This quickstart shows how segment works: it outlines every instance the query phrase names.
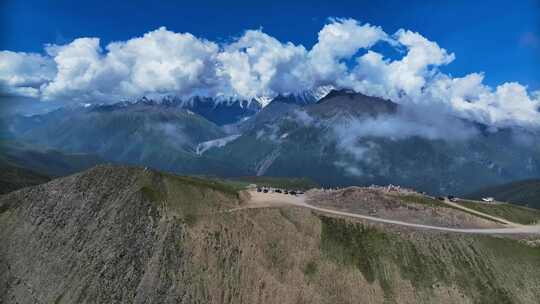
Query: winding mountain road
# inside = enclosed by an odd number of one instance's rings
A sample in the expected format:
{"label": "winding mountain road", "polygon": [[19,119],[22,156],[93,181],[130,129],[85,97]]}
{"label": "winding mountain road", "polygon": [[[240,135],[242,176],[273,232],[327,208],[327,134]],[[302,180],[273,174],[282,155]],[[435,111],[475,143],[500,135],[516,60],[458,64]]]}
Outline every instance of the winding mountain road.
{"label": "winding mountain road", "polygon": [[274,207],[293,206],[305,208],[329,214],[367,220],[375,222],[383,223],[421,229],[433,230],[449,232],[476,234],[487,234],[491,235],[502,234],[540,234],[540,225],[517,226],[505,228],[477,228],[469,229],[434,226],[410,223],[396,220],[385,219],[371,216],[323,208],[307,204],[305,195],[299,195],[295,196],[276,193],[269,193],[257,192],[252,190],[247,192],[250,194],[250,200],[246,206],[230,210],[233,211],[255,208],[265,208]]}

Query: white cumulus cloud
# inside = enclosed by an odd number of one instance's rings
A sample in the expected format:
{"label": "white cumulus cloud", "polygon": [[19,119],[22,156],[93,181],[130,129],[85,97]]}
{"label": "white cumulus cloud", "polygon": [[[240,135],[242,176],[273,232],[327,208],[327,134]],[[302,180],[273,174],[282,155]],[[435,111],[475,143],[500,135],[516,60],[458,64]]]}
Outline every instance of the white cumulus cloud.
{"label": "white cumulus cloud", "polygon": [[318,85],[327,85],[337,79],[344,77],[348,71],[348,67],[341,61],[344,59],[349,59],[361,49],[368,49],[376,43],[382,40],[391,41],[383,30],[379,27],[372,26],[368,24],[361,25],[356,20],[350,19],[334,19],[331,23],[324,26],[318,35],[318,41],[309,52],[309,59],[310,67],[313,71],[312,74]]}
{"label": "white cumulus cloud", "polygon": [[219,75],[225,77],[224,82],[232,88],[233,92],[241,96],[254,97],[262,95],[274,95],[284,92],[293,92],[297,90],[310,88],[311,84],[305,76],[306,64],[305,60],[307,52],[303,46],[296,46],[290,42],[283,43],[259,30],[250,30],[236,41],[226,46],[218,56],[219,68]]}
{"label": "white cumulus cloud", "polygon": [[[458,78],[442,73],[439,68],[452,63],[456,56],[419,33],[401,29],[389,36],[381,27],[361,23],[353,19],[330,19],[318,34],[318,40],[311,48],[291,42],[283,42],[259,30],[250,30],[226,43],[218,43],[194,36],[189,33],[176,33],[163,27],[131,39],[101,45],[99,38],[78,38],[65,45],[48,45],[43,54],[0,51],[0,92],[4,95],[20,95],[55,101],[99,103],[150,96],[174,95],[184,97],[195,95],[246,98],[269,98],[277,95],[317,89],[322,86],[353,89],[364,94],[386,98],[405,106],[422,111],[482,123],[494,128],[515,127],[513,126],[540,128],[540,98],[538,93],[529,92],[523,84],[508,82],[493,88],[484,84],[482,73],[472,73]],[[403,54],[402,58],[392,59],[371,48],[381,42]]]}
{"label": "white cumulus cloud", "polygon": [[38,54],[31,53],[4,51],[0,51],[0,87],[1,93],[11,95],[20,95],[30,97],[38,97],[40,86],[50,80],[56,74],[56,68],[53,61],[49,57]]}
{"label": "white cumulus cloud", "polygon": [[349,78],[344,80],[343,85],[351,86],[357,90],[370,92],[371,91],[377,92],[377,96],[389,98],[394,100],[405,94],[410,98],[418,97],[424,87],[437,71],[436,67],[451,63],[455,58],[454,54],[449,54],[445,49],[441,48],[435,43],[428,40],[419,34],[410,31],[400,30],[393,35],[396,42],[402,47],[406,48],[407,52],[405,56],[399,60],[391,61],[385,59],[383,55],[379,53],[371,51],[364,55],[357,58],[357,65]]}
{"label": "white cumulus cloud", "polygon": [[184,95],[199,90],[209,90],[216,84],[214,57],[217,55],[218,47],[215,43],[199,39],[190,34],[181,34],[172,32],[163,27],[146,34],[142,37],[134,38],[124,42],[114,42],[109,44],[104,52],[101,48],[99,38],[79,38],[66,45],[60,46],[49,46],[47,50],[56,63],[58,72],[50,82],[43,87],[41,96],[45,99],[61,99],[104,102],[157,93]]}

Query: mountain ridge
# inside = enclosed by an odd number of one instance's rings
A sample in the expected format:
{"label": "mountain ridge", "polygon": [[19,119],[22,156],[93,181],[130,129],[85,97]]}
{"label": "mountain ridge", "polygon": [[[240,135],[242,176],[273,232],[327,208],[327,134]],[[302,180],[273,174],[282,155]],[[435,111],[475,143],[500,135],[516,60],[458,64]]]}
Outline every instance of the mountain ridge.
{"label": "mountain ridge", "polygon": [[[540,175],[539,135],[522,130],[489,130],[477,124],[459,120],[438,121],[427,113],[417,113],[409,117],[404,106],[385,99],[368,96],[348,90],[333,89],[317,102],[306,104],[280,97],[252,113],[230,112],[210,106],[207,114],[196,113],[173,102],[160,104],[148,99],[132,103],[60,109],[46,114],[27,117],[15,116],[6,121],[11,138],[71,153],[84,153],[95,154],[107,161],[146,166],[175,173],[220,175],[224,177],[258,175],[295,177],[308,177],[325,186],[385,184],[398,184],[435,194],[464,194],[481,187]],[[454,124],[465,131],[465,136],[453,138],[446,124]],[[229,117],[217,122],[208,119],[209,115]]]}
{"label": "mountain ridge", "polygon": [[197,178],[176,176],[143,168],[107,165],[0,196],[0,242],[8,246],[0,246],[0,301],[23,303],[173,303],[237,303],[241,301],[264,303],[328,303],[355,303],[360,299],[368,304],[385,302],[446,303],[480,302],[499,303],[534,303],[538,297],[538,249],[512,239],[454,234],[414,232],[319,214],[299,208],[264,208],[222,212],[242,205],[244,200],[233,185]]}

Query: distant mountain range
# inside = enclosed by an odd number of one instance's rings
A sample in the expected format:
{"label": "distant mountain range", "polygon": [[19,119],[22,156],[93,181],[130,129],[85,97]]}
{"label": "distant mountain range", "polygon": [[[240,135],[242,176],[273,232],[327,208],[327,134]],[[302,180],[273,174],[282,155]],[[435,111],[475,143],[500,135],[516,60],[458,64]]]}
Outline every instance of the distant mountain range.
{"label": "distant mountain range", "polygon": [[[32,175],[50,178],[55,177],[68,175],[106,162],[104,159],[94,154],[86,153],[68,153],[42,146],[27,144],[11,140],[4,140],[0,142],[0,167],[6,168],[6,172],[20,172],[22,176],[28,176]],[[3,174],[0,178],[9,179],[9,175]]]}
{"label": "distant mountain range", "polygon": [[96,109],[107,110],[134,105],[141,105],[154,106],[168,108],[178,108],[187,110],[200,115],[210,121],[218,125],[222,125],[234,123],[240,120],[254,115],[273,101],[276,101],[301,105],[306,105],[316,103],[332,91],[334,87],[328,86],[322,86],[315,89],[284,95],[279,95],[273,98],[262,96],[248,99],[229,97],[218,97],[214,98],[199,96],[195,96],[188,98],[182,98],[171,96],[155,99],[144,97],[133,102],[122,102],[111,105],[94,105],[88,104],[84,107],[92,107]]}
{"label": "distant mountain range", "polygon": [[[125,102],[109,105],[93,105],[62,108],[42,115],[9,117],[6,122],[8,132],[2,136],[18,142],[55,149],[69,154],[80,153],[97,156],[107,161],[148,166],[176,173],[227,176],[267,176],[308,177],[325,186],[384,184],[397,184],[436,194],[459,194],[468,193],[481,187],[540,176],[540,137],[523,130],[507,130],[489,131],[487,127],[465,121],[440,122],[423,112],[419,117],[428,122],[418,124],[415,117],[404,116],[405,108],[391,101],[363,95],[354,91],[321,88],[313,91],[276,97],[269,102],[264,98],[250,100],[216,99],[197,97],[186,100],[175,98],[155,100],[144,98],[135,102]],[[451,131],[458,127],[474,132],[474,136],[454,138]]]}
{"label": "distant mountain range", "polygon": [[0,167],[1,172],[0,177],[0,195],[8,193],[25,187],[32,186],[44,183],[49,181],[51,179],[49,177],[23,168],[12,166],[4,164],[1,164]]}

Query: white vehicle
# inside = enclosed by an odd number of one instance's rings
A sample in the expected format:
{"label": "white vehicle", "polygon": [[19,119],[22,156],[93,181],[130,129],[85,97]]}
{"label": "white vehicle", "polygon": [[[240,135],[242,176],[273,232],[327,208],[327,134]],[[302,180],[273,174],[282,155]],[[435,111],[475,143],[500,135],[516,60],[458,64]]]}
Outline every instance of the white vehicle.
{"label": "white vehicle", "polygon": [[488,202],[493,202],[494,200],[494,198],[492,197],[485,197],[481,199],[483,200],[481,201]]}

